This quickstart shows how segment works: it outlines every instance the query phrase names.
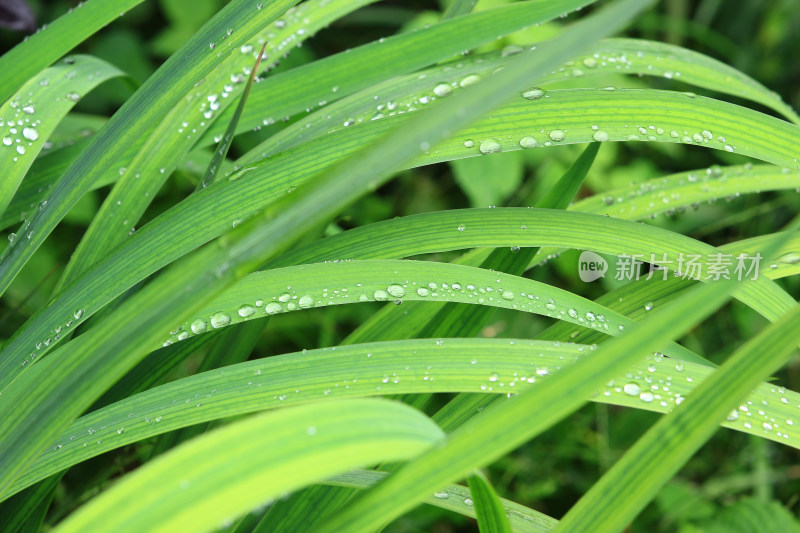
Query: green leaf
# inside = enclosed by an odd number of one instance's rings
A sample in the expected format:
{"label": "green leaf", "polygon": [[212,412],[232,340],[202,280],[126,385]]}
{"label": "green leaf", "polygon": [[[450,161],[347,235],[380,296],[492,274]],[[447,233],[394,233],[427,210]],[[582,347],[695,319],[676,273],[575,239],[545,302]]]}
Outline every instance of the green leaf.
{"label": "green leaf", "polygon": [[229,124],[225,133],[220,141],[208,166],[198,186],[199,187],[205,187],[217,179],[223,162],[226,158],[228,151],[233,140],[233,137],[252,87],[253,83],[266,49],[267,43],[264,43],[256,58],[255,62],[235,110],[234,114]]}
{"label": "green leaf", "polygon": [[[591,358],[586,358],[564,368],[538,386],[518,395],[513,401],[494,404],[450,434],[445,444],[409,463],[366,494],[360,496],[342,512],[315,531],[320,533],[337,531],[344,527],[355,533],[365,532],[413,508],[427,492],[466,474],[471,470],[487,464],[530,439],[580,407],[591,391],[641,357],[642,351],[683,333],[722,304],[733,289],[733,281],[700,285],[629,330],[627,334],[603,344]],[[529,413],[541,406],[537,417],[531,418]]]}
{"label": "green leaf", "polygon": [[[595,0],[552,0],[547,2],[533,1],[516,2],[502,7],[447,20],[413,32],[388,37],[302,66],[270,78],[255,86],[249,105],[242,118],[238,131],[243,132],[318,106],[320,102],[328,103],[392,77],[415,71],[512,32],[549,20],[591,4]],[[204,145],[211,143],[211,138],[222,134],[232,115],[230,108],[218,118],[219,124],[211,128],[199,142]]]}
{"label": "green leaf", "polygon": [[478,0],[452,0],[445,11],[442,15],[442,20],[446,19],[461,16],[471,12]]}
{"label": "green leaf", "polygon": [[[714,433],[720,420],[759,383],[781,367],[795,351],[800,341],[800,306],[796,306],[779,320],[766,328],[737,351],[670,415],[663,418],[644,435],[581,499],[567,514],[558,527],[557,531],[585,531],[587,527],[606,532],[622,531],[652,498],[660,487],[673,476]],[[782,433],[784,425],[792,425],[791,419],[760,422],[762,436],[773,432]],[[750,416],[748,405],[743,404],[736,416]],[[607,507],[613,501],[613,507]]]}
{"label": "green leaf", "polygon": [[482,533],[511,533],[512,530],[507,516],[501,502],[487,478],[481,472],[477,472],[469,476],[468,481],[471,495],[475,506],[479,530]]}
{"label": "green leaf", "polygon": [[[0,398],[0,409],[8,413],[0,421],[0,443],[7,451],[0,459],[0,487],[3,491],[34,458],[37,450],[53,437],[103,392],[108,382],[118,379],[144,357],[145,347],[157,337],[161,321],[180,322],[203,302],[260,264],[285,250],[306,232],[318,226],[369,189],[388,179],[393,171],[417,154],[421,144],[435,142],[495,107],[520,88],[529,76],[537,76],[574,54],[583,43],[603,35],[634,15],[633,0],[626,0],[572,28],[561,39],[551,42],[546,53],[522,54],[494,77],[437,107],[436,111],[414,117],[408,130],[399,127],[365,148],[344,167],[336,167],[293,194],[291,199],[280,202],[215,245],[206,247],[181,262],[122,303],[115,311],[64,349],[75,357],[48,357],[19,377],[13,387],[7,387]],[[218,21],[240,3],[235,0],[214,19]],[[48,372],[55,360],[60,370],[54,375]],[[41,373],[48,373],[48,380],[39,379]],[[149,313],[139,313],[145,305]],[[37,430],[28,431],[31,423]]]}
{"label": "green leaf", "polygon": [[[105,125],[67,170],[49,196],[47,205],[32,216],[21,228],[20,234],[31,234],[31,238],[17,241],[0,255],[0,294],[2,294],[24,265],[56,225],[101,174],[113,165],[118,158],[125,153],[129,145],[140,142],[163,115],[205,75],[223,61],[224,53],[238,49],[267,22],[272,21],[297,0],[275,0],[262,5],[261,10],[250,0],[233,0],[202,28],[174,55],[160,67]],[[237,28],[229,37],[226,31],[232,28]]]}
{"label": "green leaf", "polygon": [[703,530],[709,533],[748,533],[754,531],[765,533],[800,533],[800,525],[794,515],[777,501],[762,502],[754,498],[743,498],[717,512],[716,516],[704,522]]}
{"label": "green leaf", "polygon": [[[463,58],[427,69],[421,72],[393,78],[341,99],[300,120],[267,139],[240,159],[240,164],[253,162],[305,141],[353,125],[428,107],[438,100],[461,91],[466,86],[490,75],[509,61],[509,56],[503,52],[492,52]],[[607,39],[594,44],[591,53],[581,55],[543,77],[539,85],[545,86],[566,80],[585,79],[587,87],[591,87],[592,76],[615,74],[661,76],[669,74],[687,83],[762,103],[791,117],[797,117],[793,110],[760,84],[742,73],[706,56],[681,48],[656,42],[630,39]],[[251,112],[259,117],[272,112],[266,103],[259,102],[250,107]],[[535,99],[545,96],[546,92],[538,88],[526,92],[528,98]],[[244,122],[250,120],[245,112]],[[379,97],[376,105],[375,94]]]}
{"label": "green leaf", "polygon": [[[124,399],[80,417],[48,444],[46,449],[6,493],[6,497],[54,473],[111,450],[181,428],[261,410],[333,399],[347,399],[390,394],[422,394],[440,392],[468,392],[460,398],[476,401],[520,393],[557,375],[560,369],[587,355],[593,357],[596,349],[581,345],[519,339],[419,339],[341,346],[281,355],[232,365],[220,370],[208,371],[168,383]],[[667,414],[715,371],[711,367],[669,359],[659,354],[649,356],[623,370],[587,394],[584,399]],[[765,412],[755,420],[741,412],[732,415],[722,423],[723,427],[754,435],[759,435],[800,450],[800,430],[786,424],[779,435],[774,432],[765,435],[761,422],[793,418],[800,394],[764,382],[753,390],[747,400]],[[436,419],[452,430],[455,417],[476,413],[463,408],[456,412],[444,408]]]}
{"label": "green leaf", "polygon": [[505,153],[494,157],[461,159],[451,162],[451,168],[456,181],[469,200],[472,207],[487,207],[505,203],[508,198],[519,186],[522,181],[524,172],[521,154],[517,153]]}
{"label": "green leaf", "polygon": [[120,70],[106,62],[90,56],[76,55],[43,71],[29,80],[7,101],[0,108],[0,126],[6,125],[1,135],[0,152],[0,165],[4,170],[3,178],[0,182],[0,215],[5,211],[24,176],[62,118],[66,115],[79,99],[98,85],[109,79],[125,75]]}
{"label": "green leaf", "polygon": [[[243,321],[316,307],[374,301],[392,301],[399,303],[411,301],[430,302],[445,301],[491,307],[499,307],[548,316],[610,335],[620,335],[633,321],[571,293],[543,283],[489,270],[437,262],[366,260],[335,263],[318,263],[268,270],[249,275],[203,306],[189,319],[170,330],[158,344],[171,344],[220,328]],[[679,359],[705,363],[703,359],[675,344],[662,347],[663,352]],[[338,289],[333,294],[330,288],[335,285]],[[452,333],[443,330],[438,332],[443,335]]]}
{"label": "green leaf", "polygon": [[[534,510],[504,499],[500,499],[513,531],[521,533],[550,531],[558,521]],[[449,485],[425,498],[425,503],[456,512],[466,516],[475,517],[475,506],[467,503],[471,498],[470,489],[461,485]],[[347,473],[336,475],[323,483],[333,486],[363,489],[369,488],[387,477],[389,473],[367,470],[355,470]]]}
{"label": "green leaf", "polygon": [[262,503],[303,486],[362,465],[388,460],[400,460],[414,457],[443,438],[441,431],[424,415],[402,404],[380,400],[352,400],[284,409],[234,423],[189,442],[142,467],[71,515],[53,531],[61,532],[84,531],[102,519],[105,528],[119,532],[162,531],[212,531],[225,521],[234,519]]}
{"label": "green leaf", "polygon": [[[246,167],[228,181],[207,188],[186,200],[146,227],[98,264],[94,269],[67,289],[58,303],[41,312],[51,317],[32,322],[28,327],[37,327],[35,334],[22,330],[26,335],[23,351],[27,356],[34,345],[47,337],[47,332],[66,321],[77,306],[84,305],[85,294],[92,294],[96,304],[103,303],[182,254],[229,229],[232,222],[246,218],[278,196],[285,198],[286,192],[321,170],[351,154],[392,125],[408,125],[406,115],[350,128],[336,134],[336,142],[326,138],[307,143],[269,159],[265,163]],[[724,137],[728,143],[739,133],[743,140],[738,149],[777,163],[795,165],[792,139],[797,137],[798,127],[758,113],[708,99],[658,91],[620,90],[566,90],[550,92],[552,97],[510,104],[479,125],[474,126],[464,135],[476,138],[522,138],[525,133],[544,126],[545,131],[557,124],[564,127],[566,137],[563,143],[591,141],[598,132],[617,132],[620,138],[641,135],[631,132],[630,124],[660,124],[671,122],[679,135],[676,139],[667,133],[651,135],[658,141],[673,142],[680,139],[680,131],[697,132],[703,146],[721,148],[719,140]],[[455,139],[438,143],[436,152],[417,160],[417,164],[477,154],[478,148],[466,148],[461,140]],[[594,132],[589,125],[594,122],[593,113],[601,113],[604,118],[596,123],[615,124]],[[4,371],[20,364],[22,360],[17,356],[3,358]],[[702,135],[703,126],[720,127],[711,141]],[[582,130],[566,127],[568,123],[583,124]],[[517,241],[503,244],[509,246],[524,245],[519,236]],[[131,257],[137,259],[136,268],[130,269]],[[158,254],[154,253],[153,241],[159,241]],[[87,317],[94,306],[86,301]],[[680,124],[694,123],[689,131]],[[510,149],[519,149],[519,144],[505,145]],[[451,100],[444,100],[442,104],[457,101],[457,94]],[[500,80],[500,74],[484,82]],[[629,120],[640,115],[642,122]],[[660,252],[660,246],[646,252]],[[706,118],[701,120],[692,117],[699,114]],[[757,134],[765,129],[770,132],[765,135]],[[97,278],[101,271],[104,279]],[[688,142],[696,142],[687,136]]]}
{"label": "green leaf", "polygon": [[29,80],[54,61],[126,11],[139,4],[143,0],[88,0],[76,8],[71,10],[28,38],[0,57],[0,72],[4,72],[0,86],[0,102],[5,102]]}

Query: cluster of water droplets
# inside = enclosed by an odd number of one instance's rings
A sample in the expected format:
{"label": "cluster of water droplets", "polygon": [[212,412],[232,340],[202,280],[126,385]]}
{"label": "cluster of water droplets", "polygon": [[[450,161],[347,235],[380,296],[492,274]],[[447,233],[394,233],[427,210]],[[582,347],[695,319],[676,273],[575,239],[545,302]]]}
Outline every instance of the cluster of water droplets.
{"label": "cluster of water droplets", "polygon": [[[510,286],[514,281],[504,276],[500,276],[491,284],[468,283],[463,281],[401,281],[384,285],[358,283],[348,287],[297,290],[289,286],[279,294],[265,295],[241,304],[232,309],[221,310],[202,317],[198,317],[172,331],[164,346],[213,329],[218,329],[239,321],[317,307],[363,302],[393,302],[398,305],[409,297],[416,300],[435,299],[444,301],[465,302],[502,307],[553,317],[603,332],[616,333],[624,328],[624,324],[607,317],[601,312],[578,308],[583,304],[572,304],[567,301],[558,302],[553,298],[518,290]],[[460,225],[455,229],[461,233],[466,230],[466,225]]]}
{"label": "cluster of water droplets", "polygon": [[[759,192],[762,186],[758,175],[754,175],[752,165],[748,164],[742,166],[728,167],[712,166],[708,168],[640,182],[585,201],[582,209],[632,219],[648,216],[652,218],[661,213],[671,216],[685,212],[687,208],[698,209],[703,201],[712,204],[723,198],[729,202],[738,199],[743,193]],[[800,176],[786,168],[781,169],[775,168],[769,171],[781,174],[781,181],[794,180],[800,188]]]}
{"label": "cluster of water droplets", "polygon": [[40,340],[35,342],[28,357],[21,360],[20,366],[25,367],[39,356],[47,351],[51,347],[61,340],[63,336],[69,332],[71,328],[80,324],[85,314],[85,310],[81,308],[75,310],[68,318],[65,322],[61,323],[48,332],[46,336]]}
{"label": "cluster of water droplets", "polygon": [[[0,118],[0,150],[5,151],[10,157],[11,161],[16,162],[29,151],[35,142],[39,141],[39,128],[41,124],[41,119],[37,114],[36,103],[33,99],[15,95],[5,107],[5,113]],[[8,159],[8,155],[4,159]]]}
{"label": "cluster of water droplets", "polygon": [[[636,365],[621,378],[609,381],[603,391],[594,399],[609,403],[621,405],[633,405],[637,407],[662,412],[670,411],[682,403],[696,385],[703,380],[706,374],[698,372],[697,366],[657,354],[648,357],[645,363]],[[794,428],[795,423],[791,411],[800,414],[800,398],[796,393],[788,392],[782,387],[770,385],[761,385],[747,400],[727,415],[725,425],[752,433],[764,435],[774,440],[799,439],[800,435]]]}

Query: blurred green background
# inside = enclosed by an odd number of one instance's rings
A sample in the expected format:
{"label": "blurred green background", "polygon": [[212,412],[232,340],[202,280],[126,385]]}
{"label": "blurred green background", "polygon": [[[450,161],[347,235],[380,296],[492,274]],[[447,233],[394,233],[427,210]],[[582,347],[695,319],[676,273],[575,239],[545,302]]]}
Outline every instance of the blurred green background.
{"label": "blurred green background", "polygon": [[[627,35],[682,45],[724,61],[779,93],[795,109],[800,108],[800,5],[794,0],[665,0],[631,26]],[[720,431],[661,493],[632,526],[630,531],[707,531],[719,526],[719,512],[751,506],[753,501],[776,506],[769,512],[798,514],[800,487],[800,455],[794,450],[732,431]],[[390,217],[451,208],[530,205],[557,179],[580,153],[582,146],[559,146],[548,149],[500,154],[410,170],[350,208],[325,230],[328,234]],[[592,404],[490,468],[489,474],[500,495],[559,518],[658,417],[651,413]],[[220,0],[152,0],[139,5],[79,47],[77,51],[101,57],[129,73],[138,84],[145,80],[156,68],[226,2]],[[730,198],[646,221],[717,245],[775,231],[800,209],[800,195],[790,191]],[[746,162],[741,156],[689,146],[657,143],[605,143],[580,195],[584,196],[679,171]],[[48,299],[56,279],[108,189],[91,192],[74,209],[19,276],[0,305],[0,333],[7,336]],[[378,2],[339,21],[291,53],[277,69],[285,69],[383,37],[439,20],[441,6],[435,2],[411,1]],[[377,310],[377,303],[290,313],[271,319],[253,358],[335,344]],[[685,345],[717,363],[764,326],[764,319],[735,301],[682,340]],[[83,492],[88,477],[102,485],[148,456],[150,442],[112,452],[74,468],[65,478],[47,521],[54,522],[93,494]],[[78,103],[75,120],[59,130],[64,136],[89,135],[130,96],[133,84],[115,80],[100,87]],[[568,252],[528,273],[530,277],[594,298],[612,288],[615,280],[586,285],[577,278],[577,252]],[[426,506],[393,524],[387,531],[402,532],[430,531],[440,533],[475,530],[473,521]],[[550,319],[498,309],[482,335],[531,338],[550,324]],[[186,196],[198,181],[198,169],[184,168],[176,171],[144,217],[146,221]],[[700,91],[669,79],[609,77],[570,80],[561,86],[618,86]],[[515,34],[480,49],[488,50],[550,38],[560,32],[560,21]],[[31,0],[39,25],[55,19],[77,2]],[[287,124],[281,123],[238,137],[231,150],[235,157]],[[791,390],[800,390],[800,366],[796,360],[777,377]],[[22,34],[0,29],[0,53],[22,40]],[[196,354],[170,377],[177,378],[193,370],[203,354]],[[794,297],[800,296],[800,280],[790,278],[779,281]],[[486,9],[505,2],[498,0],[480,1],[476,9]],[[428,409],[433,412],[448,399],[437,397]],[[733,100],[771,114],[764,107]],[[454,254],[439,254],[436,260],[449,260]]]}

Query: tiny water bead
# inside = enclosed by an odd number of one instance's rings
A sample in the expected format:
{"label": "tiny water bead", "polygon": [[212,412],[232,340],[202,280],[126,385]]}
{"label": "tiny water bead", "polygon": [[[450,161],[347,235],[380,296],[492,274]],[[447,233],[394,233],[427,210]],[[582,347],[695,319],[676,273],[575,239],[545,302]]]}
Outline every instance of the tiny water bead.
{"label": "tiny water bead", "polygon": [[641,393],[641,389],[639,385],[635,383],[627,383],[623,388],[624,393],[630,396],[639,396]]}
{"label": "tiny water bead", "polygon": [[203,333],[207,328],[206,322],[202,319],[196,319],[190,324],[190,328],[194,334],[198,334]]}
{"label": "tiny water bead", "polygon": [[253,315],[256,311],[255,307],[248,304],[240,306],[237,312],[240,317],[245,318]]}
{"label": "tiny water bead", "polygon": [[534,100],[542,98],[546,93],[546,91],[538,87],[534,87],[526,91],[522,95],[523,97],[530,100]]}
{"label": "tiny water bead", "polygon": [[565,130],[555,129],[550,132],[549,136],[552,141],[559,142],[565,140],[566,136],[566,134]]}
{"label": "tiny water bead", "polygon": [[396,298],[402,298],[406,293],[404,286],[393,284],[388,286],[387,290],[388,294]]}
{"label": "tiny water bead", "polygon": [[500,152],[502,148],[499,142],[494,139],[486,139],[481,142],[479,149],[482,154],[487,154],[496,153]]}
{"label": "tiny water bead", "polygon": [[597,130],[599,131],[595,131],[593,135],[593,139],[598,142],[607,142],[611,139],[608,133],[602,130]]}
{"label": "tiny water bead", "polygon": [[301,297],[300,297],[298,301],[298,305],[302,308],[310,308],[314,306],[314,298],[309,295],[305,295]]}
{"label": "tiny water bead", "polygon": [[459,86],[463,88],[478,83],[481,79],[477,74],[472,74],[465,77],[459,82]]}
{"label": "tiny water bead", "polygon": [[377,301],[385,301],[389,299],[389,293],[386,291],[382,289],[376,289],[373,294],[373,298]]}
{"label": "tiny water bead", "polygon": [[452,88],[449,84],[445,83],[439,83],[433,90],[434,94],[438,97],[444,97],[448,95],[452,92]]}
{"label": "tiny water bead", "polygon": [[521,139],[519,143],[522,148],[534,148],[539,146],[538,141],[534,137],[530,136],[526,136]]}
{"label": "tiny water bead", "polygon": [[28,127],[24,128],[22,133],[24,138],[31,141],[36,141],[39,137],[38,133],[36,129],[31,127]]}
{"label": "tiny water bead", "polygon": [[210,323],[213,328],[220,328],[229,325],[231,322],[231,317],[227,314],[223,312],[219,312],[214,314],[210,317]]}
{"label": "tiny water bead", "polygon": [[265,312],[270,315],[273,315],[282,312],[283,310],[282,306],[279,303],[275,302],[269,302],[265,307]]}

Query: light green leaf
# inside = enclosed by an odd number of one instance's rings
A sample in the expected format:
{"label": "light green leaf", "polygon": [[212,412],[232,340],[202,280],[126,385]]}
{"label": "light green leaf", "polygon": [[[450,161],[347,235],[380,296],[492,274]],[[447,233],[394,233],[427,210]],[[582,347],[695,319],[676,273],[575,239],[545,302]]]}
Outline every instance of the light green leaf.
{"label": "light green leaf", "polygon": [[[440,392],[468,392],[467,398],[485,398],[518,394],[547,380],[584,355],[594,357],[595,351],[591,346],[518,339],[420,339],[341,346],[283,355],[245,362],[187,377],[131,396],[83,416],[50,442],[46,449],[3,496],[7,497],[54,473],[111,450],[184,427],[266,409],[331,400],[395,394],[420,394]],[[641,359],[586,395],[583,399],[664,413],[668,413],[714,372],[713,368],[664,357],[660,354]],[[761,383],[741,405],[759,407],[763,415],[754,410],[731,412],[722,425],[733,430],[761,436],[800,450],[800,429],[794,424],[780,424],[780,431],[765,431],[763,424],[783,420],[795,420],[800,394],[772,384]]]}
{"label": "light green leaf", "polygon": [[482,533],[511,533],[512,530],[502,505],[496,493],[486,477],[481,472],[477,472],[469,476],[468,481],[472,500],[475,506],[479,530]]}
{"label": "light green leaf", "polygon": [[105,530],[119,532],[136,532],[211,531],[263,503],[303,486],[359,466],[387,460],[400,460],[414,457],[443,438],[442,432],[424,415],[402,404],[380,400],[353,400],[285,409],[237,422],[193,440],[142,467],[74,513],[54,530],[60,533],[84,531],[101,521]]}
{"label": "light green leaf", "polygon": [[17,241],[5,249],[0,258],[0,294],[2,294],[24,265],[60,220],[102,174],[112,166],[132,145],[142,141],[174,104],[230,53],[242,46],[268,22],[275,19],[297,0],[276,0],[261,4],[261,9],[250,0],[233,0],[202,28],[174,55],[159,68],[90,141],[86,149],[70,166],[49,195],[47,205],[24,223],[19,233],[31,234],[31,238]]}
{"label": "light green leaf", "polygon": [[[781,367],[795,351],[800,339],[800,306],[796,306],[779,320],[767,327],[738,350],[673,412],[656,423],[581,499],[565,516],[556,530],[574,532],[585,531],[587,527],[604,532],[622,531],[652,498],[660,487],[673,476],[716,431],[717,423],[762,380]],[[789,426],[794,422],[770,419],[766,422],[746,420],[745,424],[759,423],[764,432],[782,432],[784,425]],[[750,416],[749,405],[743,405],[739,416]],[[613,501],[613,508],[607,505]]]}
{"label": "light green leaf", "polygon": [[54,61],[113,20],[138,4],[143,0],[87,0],[31,36],[0,57],[0,71],[3,75],[0,85],[0,103],[5,102],[29,80]]}
{"label": "light green leaf", "polygon": [[[514,532],[523,533],[543,532],[550,531],[557,522],[555,519],[536,511],[505,499],[500,499],[506,514]],[[425,498],[425,503],[456,512],[466,516],[475,517],[475,507],[466,503],[471,497],[469,488],[460,485],[449,485]],[[358,470],[335,476],[325,481],[324,484],[333,486],[364,489],[369,488],[385,478],[389,474],[382,472],[363,470]]]}
{"label": "light green leaf", "polygon": [[56,65],[46,69],[26,82],[13,96],[0,107],[0,168],[4,169],[0,187],[0,215],[5,211],[23,178],[59,122],[81,98],[98,85],[109,79],[124,75],[120,70],[106,62],[90,56],[79,55],[70,57]]}

